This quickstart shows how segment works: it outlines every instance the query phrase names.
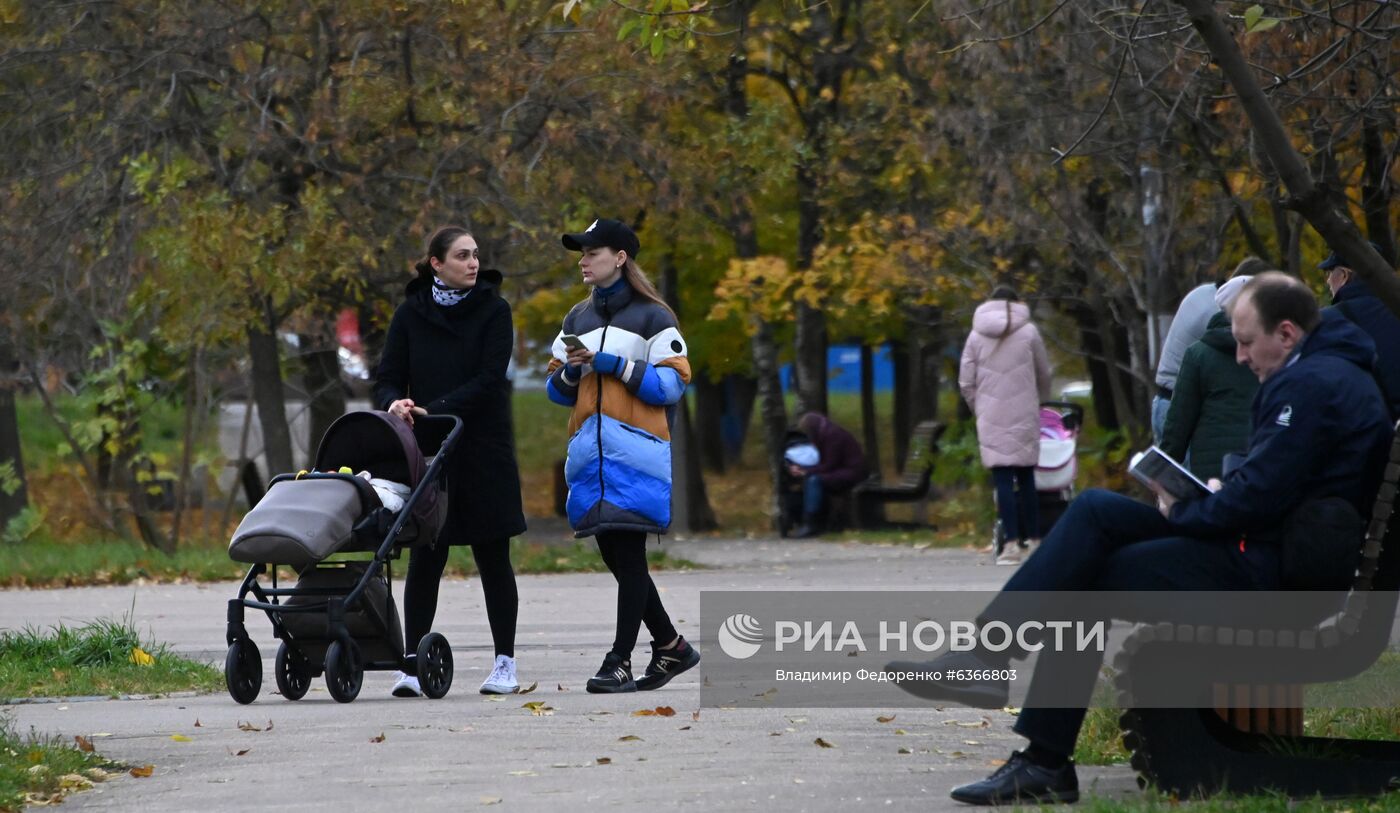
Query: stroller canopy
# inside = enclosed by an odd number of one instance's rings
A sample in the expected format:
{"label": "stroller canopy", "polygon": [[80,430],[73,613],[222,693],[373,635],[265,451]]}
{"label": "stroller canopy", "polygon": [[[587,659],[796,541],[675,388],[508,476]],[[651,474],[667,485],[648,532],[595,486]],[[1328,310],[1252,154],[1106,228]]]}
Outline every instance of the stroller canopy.
{"label": "stroller canopy", "polygon": [[[315,471],[335,471],[342,467],[349,467],[353,472],[368,471],[373,477],[401,483],[415,490],[426,474],[427,464],[411,427],[404,421],[381,411],[358,411],[345,414],[333,422],[326,432],[317,450]],[[415,518],[426,521],[432,518],[436,509],[437,489],[430,487],[412,507]]]}

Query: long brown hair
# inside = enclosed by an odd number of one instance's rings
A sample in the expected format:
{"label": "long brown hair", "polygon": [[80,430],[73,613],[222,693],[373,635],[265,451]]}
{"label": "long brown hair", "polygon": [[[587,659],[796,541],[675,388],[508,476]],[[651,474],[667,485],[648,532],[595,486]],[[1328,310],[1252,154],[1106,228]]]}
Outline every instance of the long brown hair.
{"label": "long brown hair", "polygon": [[440,263],[445,260],[447,252],[458,238],[471,235],[465,227],[451,225],[438,228],[429,239],[424,256],[416,262],[414,267],[419,276],[430,279],[435,275],[435,271],[430,260],[436,258]]}
{"label": "long brown hair", "polygon": [[645,273],[630,255],[625,261],[622,271],[622,275],[635,294],[646,300],[656,304],[665,309],[678,322],[678,317],[668,304],[664,300],[656,288]]}

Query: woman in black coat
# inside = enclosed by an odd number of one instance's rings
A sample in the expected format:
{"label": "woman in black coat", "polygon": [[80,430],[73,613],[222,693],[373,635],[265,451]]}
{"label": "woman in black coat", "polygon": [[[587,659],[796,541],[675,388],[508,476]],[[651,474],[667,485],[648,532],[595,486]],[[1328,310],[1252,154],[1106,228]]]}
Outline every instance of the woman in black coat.
{"label": "woman in black coat", "polygon": [[[406,652],[415,653],[420,639],[430,631],[437,607],[439,585],[451,545],[470,544],[479,572],[496,654],[494,668],[480,689],[483,694],[514,693],[518,687],[513,648],[519,599],[509,555],[509,540],[525,531],[519,478],[513,444],[507,368],[512,353],[513,333],[510,305],[496,293],[502,276],[494,270],[480,270],[477,243],[465,229],[453,226],[439,228],[429,241],[426,256],[415,265],[419,276],[407,285],[405,302],[394,313],[377,373],[373,396],[376,406],[411,423],[415,415],[448,414],[463,419],[463,432],[447,465],[449,509],[435,546],[414,548],[407,572],[404,602]],[[421,694],[415,676],[400,673],[393,690],[394,696],[409,697]]]}

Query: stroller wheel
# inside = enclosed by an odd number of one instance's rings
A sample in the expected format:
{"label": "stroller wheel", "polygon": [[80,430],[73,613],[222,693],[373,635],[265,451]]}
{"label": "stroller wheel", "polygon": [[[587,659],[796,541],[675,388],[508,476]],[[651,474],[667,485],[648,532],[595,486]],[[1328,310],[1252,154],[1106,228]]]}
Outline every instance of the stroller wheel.
{"label": "stroller wheel", "polygon": [[453,659],[447,639],[439,633],[431,632],[420,641],[417,651],[416,666],[420,687],[425,696],[431,699],[440,699],[446,695],[451,685],[453,677]]}
{"label": "stroller wheel", "polygon": [[353,701],[358,695],[362,686],[363,678],[363,668],[360,662],[358,648],[352,641],[348,646],[340,640],[332,641],[326,652],[325,673],[328,692],[337,702],[346,703]]}
{"label": "stroller wheel", "polygon": [[312,670],[310,662],[300,650],[283,641],[279,647],[275,661],[275,678],[279,691],[286,700],[294,701],[303,698],[308,691],[312,677]]}
{"label": "stroller wheel", "polygon": [[238,638],[228,647],[225,663],[225,677],[228,690],[232,698],[240,704],[250,704],[255,700],[260,691],[262,679],[262,665],[260,653],[255,643],[249,638]]}

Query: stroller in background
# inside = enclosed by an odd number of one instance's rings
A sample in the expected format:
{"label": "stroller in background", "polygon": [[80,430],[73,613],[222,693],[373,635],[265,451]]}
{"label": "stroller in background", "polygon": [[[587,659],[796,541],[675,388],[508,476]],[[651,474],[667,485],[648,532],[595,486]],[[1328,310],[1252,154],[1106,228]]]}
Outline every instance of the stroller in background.
{"label": "stroller in background", "polygon": [[[350,702],[360,693],[364,670],[400,670],[417,676],[424,694],[433,699],[445,697],[453,678],[452,650],[444,636],[434,631],[423,637],[413,659],[404,654],[403,632],[392,596],[390,563],[405,549],[434,543],[447,511],[443,462],[452,453],[463,424],[454,416],[417,416],[413,427],[386,412],[364,411],[345,414],[329,427],[316,452],[314,472],[277,475],[262,500],[243,518],[229,546],[231,559],[252,564],[235,598],[228,602],[225,673],[228,692],[238,703],[249,704],[258,696],[263,678],[260,652],[244,626],[244,609],[264,610],[280,643],[275,660],[275,683],[286,700],[299,700],[309,691],[311,679],[325,673],[329,693],[337,702]],[[398,512],[385,507],[374,487],[361,476],[336,472],[348,469],[407,486],[411,490]],[[278,587],[278,565],[294,567],[299,577],[294,587]],[[370,561],[329,557],[356,552],[372,552]],[[265,588],[258,579],[271,565],[271,586]],[[430,462],[424,458],[424,450],[433,450]]]}
{"label": "stroller in background", "polygon": [[[1051,401],[1040,404],[1040,443],[1039,456],[1034,475],[1036,488],[1038,525],[1036,538],[1043,538],[1060,518],[1075,495],[1075,481],[1077,473],[1077,438],[1083,423],[1084,408],[1076,403]],[[999,556],[1007,542],[1003,521],[997,519],[994,531],[993,557]]]}

